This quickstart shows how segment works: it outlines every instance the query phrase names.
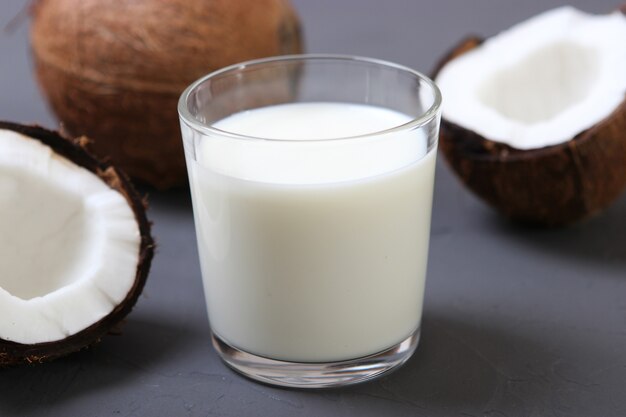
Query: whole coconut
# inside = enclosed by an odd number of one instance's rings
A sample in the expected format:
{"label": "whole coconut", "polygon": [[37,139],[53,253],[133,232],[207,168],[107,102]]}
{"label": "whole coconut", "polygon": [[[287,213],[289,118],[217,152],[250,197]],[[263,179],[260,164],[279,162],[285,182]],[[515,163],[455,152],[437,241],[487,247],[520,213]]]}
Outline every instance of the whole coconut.
{"label": "whole coconut", "polygon": [[157,188],[163,189],[185,183],[186,175],[176,107],[179,95],[188,84],[205,74],[230,64],[267,56],[298,53],[302,50],[299,20],[288,0],[144,0],[122,1],[80,0],[39,0],[33,9],[31,40],[39,83],[65,130],[72,135],[86,135],[94,139],[93,149],[98,155],[106,156],[132,176]]}

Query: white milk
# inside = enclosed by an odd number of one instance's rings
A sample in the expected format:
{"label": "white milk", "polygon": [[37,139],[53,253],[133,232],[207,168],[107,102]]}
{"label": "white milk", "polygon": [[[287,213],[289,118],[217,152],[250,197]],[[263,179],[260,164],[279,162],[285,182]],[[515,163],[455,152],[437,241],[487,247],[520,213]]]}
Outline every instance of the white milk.
{"label": "white milk", "polygon": [[295,140],[291,142],[218,137],[196,138],[196,161],[188,154],[200,255],[209,317],[213,331],[228,343],[247,352],[276,359],[304,362],[320,362],[350,359],[378,352],[401,342],[420,326],[429,234],[436,148],[426,155],[426,139],[422,131],[398,132],[364,138],[329,141],[309,140],[351,136],[379,131],[403,124],[411,119],[406,115],[378,107],[338,103],[305,103],[273,106],[233,115],[215,124],[218,129],[252,136]]}

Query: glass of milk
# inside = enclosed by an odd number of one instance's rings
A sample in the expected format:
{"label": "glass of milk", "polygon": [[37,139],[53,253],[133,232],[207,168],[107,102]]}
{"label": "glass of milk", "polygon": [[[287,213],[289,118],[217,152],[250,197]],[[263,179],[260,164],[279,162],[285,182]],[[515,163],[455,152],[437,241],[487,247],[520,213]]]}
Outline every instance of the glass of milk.
{"label": "glass of milk", "polygon": [[178,107],[188,169],[203,282],[214,347],[226,364],[252,379],[276,385],[296,387],[321,387],[345,385],[374,378],[404,363],[414,353],[419,337],[427,260],[441,96],[433,81],[412,69],[379,60],[346,56],[300,55],[256,60],[224,68],[195,81],[181,96]]}

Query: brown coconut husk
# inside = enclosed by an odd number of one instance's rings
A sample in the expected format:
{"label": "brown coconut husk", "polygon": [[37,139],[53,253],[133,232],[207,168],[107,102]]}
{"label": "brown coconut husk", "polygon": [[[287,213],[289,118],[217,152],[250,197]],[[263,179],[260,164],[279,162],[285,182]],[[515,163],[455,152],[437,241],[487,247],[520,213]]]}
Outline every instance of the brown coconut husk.
{"label": "brown coconut husk", "polygon": [[300,23],[288,0],[143,0],[132,2],[103,2],[99,0],[40,0],[34,8],[31,37],[37,76],[41,87],[52,108],[62,123],[63,129],[73,136],[86,135],[94,139],[93,148],[98,155],[107,157],[133,177],[161,189],[183,184],[187,180],[177,113],[177,101],[185,87],[201,76],[228,65],[243,61],[268,56],[302,52]]}
{"label": "brown coconut husk", "polygon": [[[611,115],[565,143],[538,149],[520,150],[481,136],[474,132],[442,119],[440,138],[440,147],[448,163],[463,183],[485,201],[512,219],[545,226],[557,226],[566,225],[590,216],[605,208],[619,196],[626,186],[626,99]],[[483,42],[480,38],[473,36],[462,41],[443,58],[434,72],[433,77],[451,60],[479,46]]]}
{"label": "brown coconut husk", "polygon": [[149,271],[154,251],[154,241],[151,235],[151,226],[146,216],[147,203],[139,195],[124,172],[109,164],[98,160],[84,148],[88,140],[84,137],[73,140],[63,137],[59,133],[35,126],[28,126],[7,122],[0,122],[0,129],[11,130],[39,141],[70,161],[90,171],[96,175],[111,188],[123,195],[134,213],[140,232],[139,260],[133,286],[123,301],[109,314],[89,327],[64,339],[55,342],[32,344],[22,344],[0,339],[0,367],[20,364],[45,362],[85,348],[97,342],[129,313],[135,304],[145,284]]}

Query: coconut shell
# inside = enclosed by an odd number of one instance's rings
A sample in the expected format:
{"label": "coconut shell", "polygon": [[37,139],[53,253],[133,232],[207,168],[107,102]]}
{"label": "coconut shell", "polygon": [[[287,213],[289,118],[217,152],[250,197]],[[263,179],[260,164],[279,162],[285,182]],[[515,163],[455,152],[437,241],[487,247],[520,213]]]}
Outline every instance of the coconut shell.
{"label": "coconut shell", "polygon": [[[589,216],[605,208],[619,196],[626,186],[626,103],[626,99],[611,115],[567,142],[538,149],[520,150],[485,138],[476,133],[442,118],[440,134],[440,147],[449,165],[466,186],[485,201],[512,219],[547,226],[566,225]],[[448,62],[480,45],[483,41],[476,37],[470,37],[462,41],[445,56],[434,72],[434,78]]]}
{"label": "coconut shell", "polygon": [[97,342],[129,313],[135,304],[146,282],[154,252],[154,243],[151,233],[151,226],[146,216],[147,205],[134,188],[126,174],[110,164],[100,161],[83,148],[88,141],[85,137],[73,140],[63,137],[59,133],[35,126],[27,126],[6,122],[0,122],[0,129],[11,130],[37,140],[53,149],[54,152],[95,174],[110,187],[124,196],[135,216],[141,236],[139,251],[139,261],[133,286],[123,301],[109,314],[86,329],[59,341],[35,344],[22,344],[0,339],[0,367],[20,364],[45,362],[85,348]]}
{"label": "coconut shell", "polygon": [[36,71],[40,86],[65,130],[72,136],[86,135],[94,139],[93,150],[100,156],[106,156],[131,176],[161,189],[183,184],[187,180],[178,120],[177,103],[180,93],[194,80],[221,67],[243,61],[267,56],[297,53],[302,51],[299,21],[288,0],[141,0],[130,2],[103,2],[99,0],[39,0],[33,9],[31,36]]}

